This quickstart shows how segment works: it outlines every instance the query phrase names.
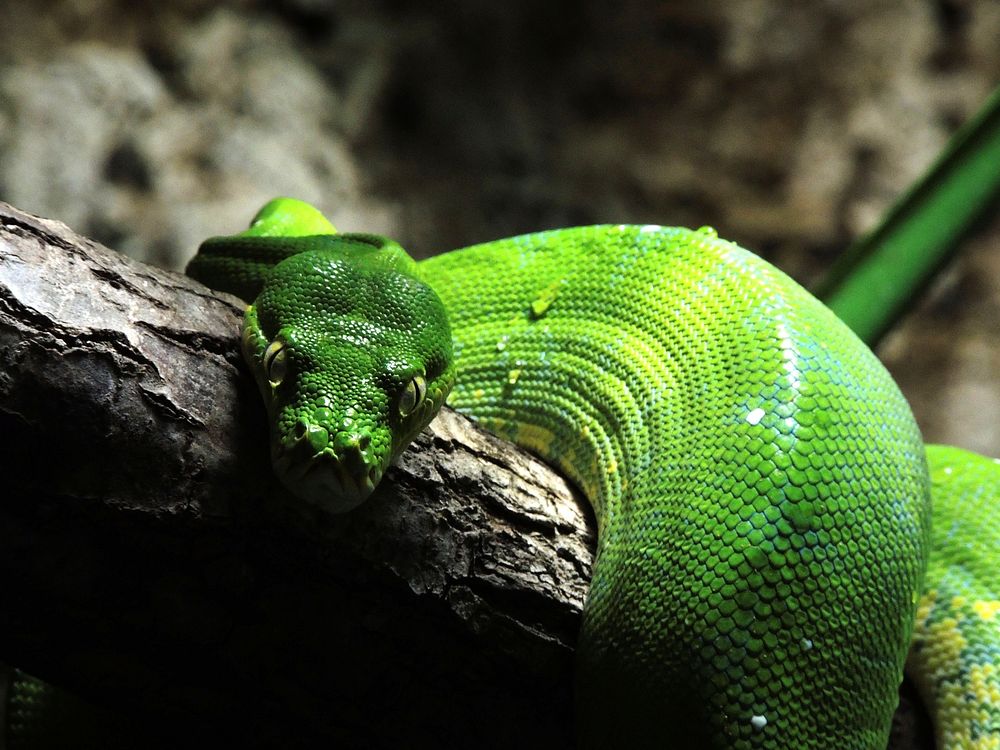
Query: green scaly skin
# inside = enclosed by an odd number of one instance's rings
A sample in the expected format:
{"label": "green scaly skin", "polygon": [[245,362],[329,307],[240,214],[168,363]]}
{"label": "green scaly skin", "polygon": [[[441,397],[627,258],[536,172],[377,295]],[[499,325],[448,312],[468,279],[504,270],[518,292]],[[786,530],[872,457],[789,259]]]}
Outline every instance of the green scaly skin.
{"label": "green scaly skin", "polygon": [[906,402],[878,360],[830,311],[777,269],[710,231],[627,225],[562,229],[487,243],[413,264],[394,242],[362,235],[338,235],[315,208],[282,198],[268,204],[245,234],[206,241],[188,271],[198,279],[256,301],[247,310],[243,349],[270,411],[275,472],[302,499],[336,511],[355,506],[451,391],[448,403],[556,465],[585,490],[599,521],[599,545],[578,654],[579,739],[586,747],[884,749],[916,615],[921,617],[911,664],[934,712],[943,748],[1000,748],[1000,610],[999,467],[992,461],[945,448],[929,449],[938,527],[931,546],[928,470],[921,438]]}
{"label": "green scaly skin", "polygon": [[930,559],[918,610],[913,643],[907,659],[907,672],[915,679],[935,721],[937,747],[943,749],[995,750],[1000,747],[1000,459],[988,458],[950,446],[928,445],[926,449],[930,470],[934,508]]}

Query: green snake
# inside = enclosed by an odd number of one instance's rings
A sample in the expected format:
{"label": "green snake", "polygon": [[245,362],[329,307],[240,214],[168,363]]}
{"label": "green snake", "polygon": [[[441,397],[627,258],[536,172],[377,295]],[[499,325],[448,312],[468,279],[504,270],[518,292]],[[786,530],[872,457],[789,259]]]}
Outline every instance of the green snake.
{"label": "green snake", "polygon": [[348,510],[367,498],[392,462],[445,402],[552,463],[583,489],[598,519],[598,548],[577,655],[578,737],[583,747],[884,749],[906,662],[934,716],[939,749],[1000,747],[1000,464],[955,448],[924,445],[907,403],[881,363],[829,310],[779,270],[710,230],[621,225],[561,229],[476,245],[416,263],[393,241],[374,235],[340,234],[314,207],[287,198],[265,205],[245,233],[206,240],[187,270],[195,278],[248,299],[242,348],[269,411],[274,472],[293,495],[333,512]]}

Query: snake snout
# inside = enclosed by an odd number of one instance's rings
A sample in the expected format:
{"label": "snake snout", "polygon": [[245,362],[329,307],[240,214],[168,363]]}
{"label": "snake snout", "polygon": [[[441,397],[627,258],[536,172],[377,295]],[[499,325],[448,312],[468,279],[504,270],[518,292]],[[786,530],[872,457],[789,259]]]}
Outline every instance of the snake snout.
{"label": "snake snout", "polygon": [[383,468],[378,456],[371,449],[371,437],[363,433],[343,429],[333,432],[324,425],[300,418],[276,448],[274,463],[277,472],[284,482],[294,493],[334,512],[341,512],[351,509],[365,500],[382,478]]}
{"label": "snake snout", "polygon": [[292,444],[290,448],[298,453],[302,454],[304,458],[321,453],[329,445],[329,431],[323,426],[316,423],[311,423],[303,419],[298,419],[292,431]]}

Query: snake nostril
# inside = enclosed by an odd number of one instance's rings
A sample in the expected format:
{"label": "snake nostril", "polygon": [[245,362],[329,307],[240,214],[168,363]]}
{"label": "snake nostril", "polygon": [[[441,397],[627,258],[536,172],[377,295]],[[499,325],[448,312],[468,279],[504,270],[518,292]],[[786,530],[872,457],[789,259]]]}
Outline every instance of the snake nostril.
{"label": "snake nostril", "polygon": [[303,439],[306,435],[308,430],[308,425],[302,420],[298,420],[293,429],[293,435],[295,439],[299,440]]}
{"label": "snake nostril", "polygon": [[369,435],[365,434],[359,436],[357,443],[359,447],[362,451],[366,450],[369,446],[371,442],[371,439]]}

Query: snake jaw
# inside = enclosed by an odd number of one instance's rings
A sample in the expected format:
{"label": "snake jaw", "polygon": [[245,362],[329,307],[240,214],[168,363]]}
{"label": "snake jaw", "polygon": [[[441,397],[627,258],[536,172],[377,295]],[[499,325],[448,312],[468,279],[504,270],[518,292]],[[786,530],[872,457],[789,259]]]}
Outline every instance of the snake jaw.
{"label": "snake jaw", "polygon": [[366,500],[372,493],[384,474],[384,462],[369,449],[369,441],[360,435],[337,433],[331,441],[325,428],[315,425],[300,429],[275,445],[273,456],[274,470],[286,488],[296,496],[331,513],[342,513],[353,509]]}

